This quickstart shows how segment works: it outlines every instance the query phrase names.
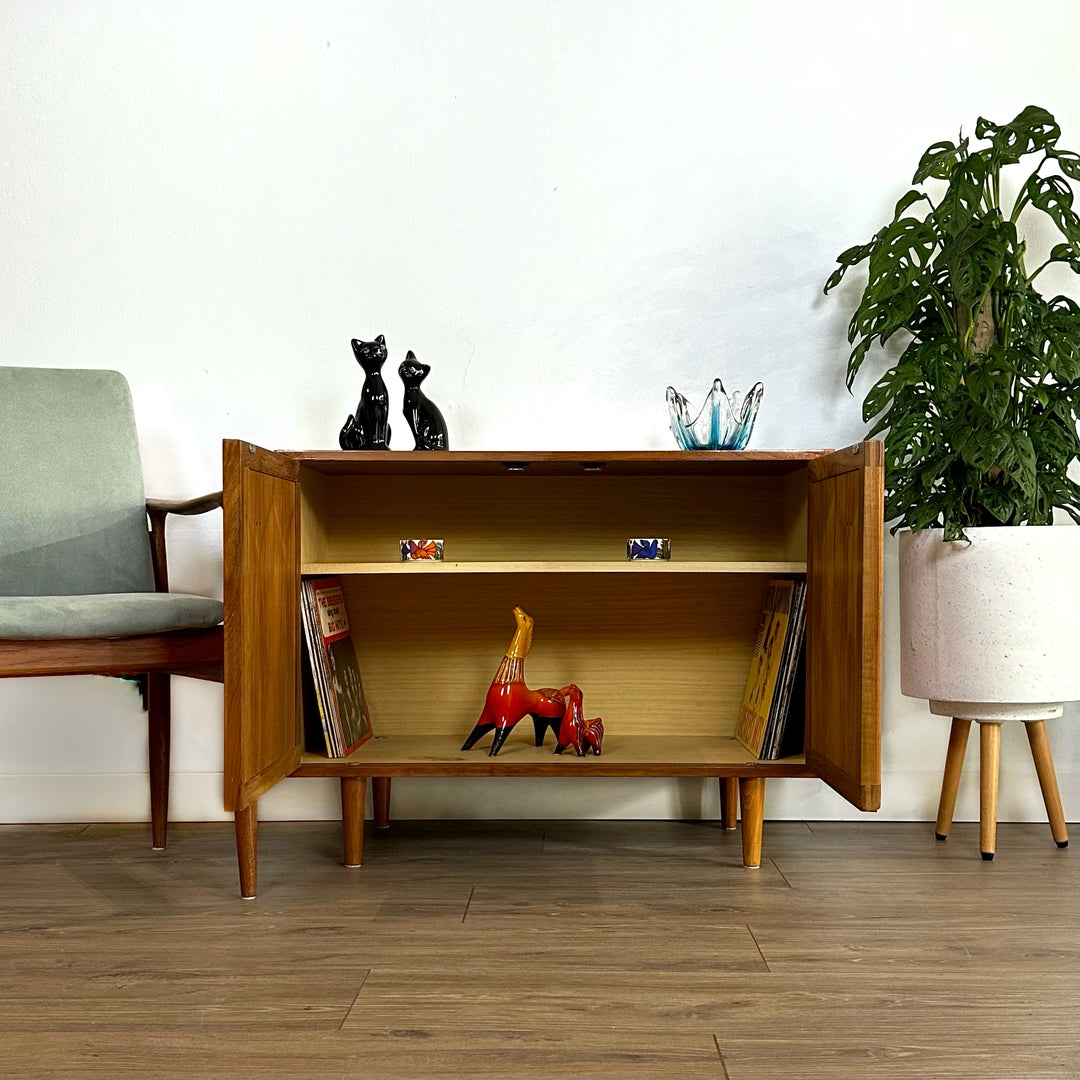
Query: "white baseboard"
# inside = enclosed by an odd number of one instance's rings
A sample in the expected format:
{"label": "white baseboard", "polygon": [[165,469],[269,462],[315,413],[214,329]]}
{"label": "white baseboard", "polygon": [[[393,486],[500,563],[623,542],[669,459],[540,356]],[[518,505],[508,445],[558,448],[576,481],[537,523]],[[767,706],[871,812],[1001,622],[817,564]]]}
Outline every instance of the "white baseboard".
{"label": "white baseboard", "polygon": [[[631,778],[484,778],[402,778],[392,785],[392,815],[404,819],[716,819],[719,815],[718,785],[714,780]],[[47,775],[0,775],[0,822],[148,821],[148,782],[144,773]],[[766,784],[766,818],[796,820],[933,820],[936,816],[941,771],[886,775],[883,784],[881,810],[874,814],[862,814],[818,779],[775,779]],[[261,820],[331,820],[340,817],[339,787],[334,779],[286,779],[259,802]],[[173,773],[170,794],[170,819],[176,821],[225,821],[221,773]],[[1001,770],[998,821],[1044,821],[1047,817],[1030,760]],[[978,821],[978,768],[962,775],[955,821]],[[1066,820],[1080,821],[1080,777],[1075,770],[1057,769]]]}

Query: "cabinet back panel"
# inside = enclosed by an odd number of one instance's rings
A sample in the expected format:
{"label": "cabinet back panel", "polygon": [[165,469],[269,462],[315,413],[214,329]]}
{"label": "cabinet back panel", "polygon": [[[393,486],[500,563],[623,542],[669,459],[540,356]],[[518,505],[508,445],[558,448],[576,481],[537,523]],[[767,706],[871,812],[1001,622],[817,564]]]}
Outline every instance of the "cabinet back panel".
{"label": "cabinet back panel", "polygon": [[[525,681],[530,688],[561,687],[575,681],[583,690],[586,716],[602,716],[608,729],[627,734],[733,735],[767,582],[762,575],[487,575],[426,575],[420,566],[415,577],[349,576],[343,578],[354,640],[376,734],[445,734],[462,741],[478,719],[488,688],[515,630],[512,608],[519,604],[535,621],[532,649],[525,663]],[[531,735],[531,719],[520,726]]]}
{"label": "cabinet back panel", "polygon": [[310,504],[302,538],[302,562],[374,562],[399,560],[398,540],[408,538],[442,538],[447,561],[598,560],[625,559],[625,540],[634,537],[670,537],[672,560],[763,560],[805,557],[805,538],[797,524],[793,531],[792,484],[783,477],[617,476],[457,476],[334,476],[329,497],[319,490],[327,479],[304,470],[305,502]]}
{"label": "cabinet back panel", "polygon": [[783,550],[786,558],[794,560],[805,560],[807,556],[808,523],[807,518],[808,494],[808,470],[802,469],[783,478],[784,534]]}
{"label": "cabinet back panel", "polygon": [[333,494],[333,485],[326,476],[311,470],[301,471],[300,498],[300,511],[301,563],[314,560],[307,552],[325,552],[328,548],[327,527],[330,521],[328,507],[332,504]]}

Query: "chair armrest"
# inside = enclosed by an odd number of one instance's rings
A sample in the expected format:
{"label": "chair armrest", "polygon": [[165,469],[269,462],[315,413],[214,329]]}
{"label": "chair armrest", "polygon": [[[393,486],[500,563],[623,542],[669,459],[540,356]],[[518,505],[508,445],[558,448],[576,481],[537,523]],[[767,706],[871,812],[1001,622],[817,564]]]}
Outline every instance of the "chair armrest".
{"label": "chair armrest", "polygon": [[188,500],[146,499],[146,509],[150,524],[150,538],[154,577],[156,591],[168,592],[168,580],[165,534],[165,523],[168,513],[189,516],[204,513],[222,507],[222,490]]}
{"label": "chair armrest", "polygon": [[204,513],[222,507],[223,491],[217,492],[186,500],[146,499],[147,513],[152,516],[156,514],[164,515],[171,513],[183,515],[192,515]]}

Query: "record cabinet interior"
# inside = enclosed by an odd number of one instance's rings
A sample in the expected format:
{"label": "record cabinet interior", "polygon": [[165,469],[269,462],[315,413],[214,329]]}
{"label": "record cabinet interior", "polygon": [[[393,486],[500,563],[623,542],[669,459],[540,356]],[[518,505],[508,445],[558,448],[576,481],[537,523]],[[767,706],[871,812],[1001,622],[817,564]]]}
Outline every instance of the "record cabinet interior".
{"label": "record cabinet interior", "polygon": [[[777,776],[821,777],[861,809],[876,810],[880,800],[882,457],[877,441],[834,451],[654,452],[407,452],[271,451],[230,439],[224,445],[226,657],[225,805],[235,816],[242,896],[256,894],[257,798],[286,776],[333,776],[341,779],[345,863],[360,864],[366,784],[371,779],[376,823],[387,825],[394,778],[497,776],[698,776],[719,780],[724,826],[733,827],[741,805],[744,863],[760,861],[765,779]],[[768,578],[789,573],[807,573],[807,672],[805,753],[775,761],[756,761],[733,737]],[[340,574],[375,735],[344,760],[305,751],[302,744],[300,576]],[[488,755],[491,737],[461,752],[514,630],[515,604],[536,621],[524,678],[529,687],[581,686],[586,715],[603,717],[605,732],[601,756],[555,755],[552,735],[536,748],[529,717],[518,723],[495,758]],[[401,562],[398,542],[408,538],[441,538],[445,548],[442,562]],[[669,537],[670,561],[629,562],[625,542],[636,537]]]}

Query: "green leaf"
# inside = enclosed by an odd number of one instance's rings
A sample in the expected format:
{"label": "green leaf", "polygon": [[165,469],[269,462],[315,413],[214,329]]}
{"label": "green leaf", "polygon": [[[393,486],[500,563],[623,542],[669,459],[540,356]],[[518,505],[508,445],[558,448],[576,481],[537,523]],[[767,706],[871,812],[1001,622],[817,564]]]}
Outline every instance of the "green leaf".
{"label": "green leaf", "polygon": [[927,385],[933,389],[933,393],[942,401],[948,401],[961,387],[965,371],[965,362],[954,338],[950,336],[933,342],[924,343],[924,358],[923,362]]}
{"label": "green leaf", "polygon": [[923,267],[928,265],[939,242],[938,237],[931,225],[916,218],[906,217],[895,220],[879,234],[870,256],[870,273],[873,278],[875,267],[914,266]]}
{"label": "green leaf", "polygon": [[[1036,343],[1029,341],[1025,335],[1018,335],[1002,353],[1003,358],[1009,362],[1009,369],[1017,378],[1014,394],[1017,403],[1026,406],[1036,399],[1029,396],[1027,388],[1046,385],[1041,382],[1048,370],[1048,362],[1042,351],[1034,347]],[[1023,422],[1026,413],[1020,412],[1016,418],[1018,423]]]}
{"label": "green leaf", "polygon": [[903,218],[891,224],[879,234],[869,259],[869,277],[865,294],[873,303],[879,303],[887,298],[908,290],[919,277],[923,269],[928,266],[938,245],[937,237],[930,225],[915,218]]}
{"label": "green leaf", "polygon": [[1047,153],[1056,160],[1063,174],[1076,181],[1080,181],[1080,154],[1072,151],[1061,151],[1055,149]]}
{"label": "green leaf", "polygon": [[916,219],[906,218],[893,223],[877,235],[870,257],[868,281],[861,301],[853,315],[848,332],[848,340],[854,342],[857,337],[874,337],[883,343],[898,330],[905,327],[917,309],[922,290],[919,279],[934,250],[936,239],[931,229]]}
{"label": "green leaf", "polygon": [[851,391],[855,377],[874,339],[870,337],[866,337],[859,342],[852,351],[847,364],[846,381],[847,390]]}
{"label": "green leaf", "polygon": [[955,236],[970,224],[973,219],[979,215],[985,184],[989,171],[986,159],[979,154],[975,154],[955,166],[951,173],[949,187],[933,215],[935,224],[945,233]]}
{"label": "green leaf", "polygon": [[1051,508],[1057,507],[1065,510],[1074,520],[1080,523],[1080,485],[1068,479],[1055,475],[1044,478],[1040,486],[1041,496],[1045,504]]}
{"label": "green leaf", "polygon": [[966,387],[971,400],[992,419],[998,423],[1003,423],[1009,416],[1012,400],[1010,374],[995,366],[988,357],[986,362],[975,365],[968,370],[966,381]]}
{"label": "green leaf", "polygon": [[964,139],[959,146],[949,141],[945,141],[933,144],[923,155],[911,182],[918,185],[928,178],[946,180],[959,159],[967,152],[968,140]]}
{"label": "green leaf", "polygon": [[1051,250],[1048,261],[1066,263],[1076,273],[1080,274],[1080,243],[1062,243],[1054,246]]}
{"label": "green leaf", "polygon": [[913,190],[909,190],[897,203],[894,212],[894,222],[900,219],[903,214],[913,205],[918,202],[923,201],[930,202],[928,195],[924,193]]}
{"label": "green leaf", "polygon": [[991,140],[997,160],[1003,164],[1015,164],[1025,155],[1052,147],[1060,134],[1060,129],[1053,117],[1047,110],[1034,106],[1028,106],[1019,113],[1010,124],[998,126],[980,116],[976,125],[976,136],[981,139],[987,138]]}
{"label": "green leaf", "polygon": [[985,434],[980,438],[971,438],[965,447],[963,459],[980,473],[987,474],[996,469],[1016,484],[1020,494],[1029,499],[1034,496],[1036,480],[1036,456],[1031,440],[1027,433],[1009,428],[1005,428]]}
{"label": "green leaf", "polygon": [[823,293],[827,294],[841,282],[846,273],[849,268],[848,266],[840,266],[829,276],[823,289]]}
{"label": "green leaf", "polygon": [[976,308],[1000,277],[1004,264],[1005,253],[1011,240],[1015,242],[1015,228],[1008,223],[989,227],[981,222],[974,222],[939,255],[939,261],[945,260],[949,270],[951,286],[957,301],[969,308]]}
{"label": "green leaf", "polygon": [[924,374],[918,365],[911,363],[901,363],[884,374],[878,382],[866,395],[863,406],[863,420],[868,421],[886,408],[903,388],[921,382]]}
{"label": "green leaf", "polygon": [[890,418],[887,414],[878,418],[877,422],[866,432],[866,439],[874,439],[882,433],[890,430]]}
{"label": "green leaf", "polygon": [[1080,451],[1080,443],[1075,426],[1064,423],[1055,412],[1040,408],[1027,423],[1026,428],[1030,436],[1043,472],[1053,469],[1063,473],[1067,471],[1068,466]]}
{"label": "green leaf", "polygon": [[1072,209],[1073,195],[1071,188],[1061,177],[1033,174],[1025,185],[1025,189],[1033,205],[1051,217],[1057,227],[1070,243],[1080,243],[1080,219]]}
{"label": "green leaf", "polygon": [[1017,511],[1016,501],[1003,486],[987,486],[981,494],[981,502],[1000,523],[1007,524],[1016,515]]}
{"label": "green leaf", "polygon": [[1080,306],[1069,297],[1058,296],[1046,306],[1041,322],[1042,330],[1047,342],[1046,358],[1048,370],[1057,380],[1068,383],[1080,378]]}
{"label": "green leaf", "polygon": [[916,310],[908,321],[907,328],[921,342],[935,341],[944,336],[951,338],[955,335],[956,322],[954,314],[945,322],[946,315],[938,306],[931,289],[941,296],[948,309],[948,302],[943,295],[948,291],[947,269],[943,269],[933,275],[932,281],[928,284],[923,280],[925,291]]}
{"label": "green leaf", "polygon": [[916,530],[928,528],[937,523],[936,509],[932,503],[927,502],[913,508],[908,512],[906,520],[909,528]]}
{"label": "green leaf", "polygon": [[877,242],[876,238],[870,242],[847,249],[838,256],[837,261],[841,266],[830,276],[823,290],[826,294],[842,280],[848,269],[862,261],[870,254]]}
{"label": "green leaf", "polygon": [[1007,433],[1007,445],[996,464],[1014,481],[1027,496],[1033,497],[1035,493],[1036,456],[1030,437],[1026,432],[1013,430]]}
{"label": "green leaf", "polygon": [[881,338],[886,338],[898,329],[905,326],[917,307],[918,296],[915,290],[907,289],[891,293],[880,300],[863,301],[856,313],[856,329],[857,335]]}

